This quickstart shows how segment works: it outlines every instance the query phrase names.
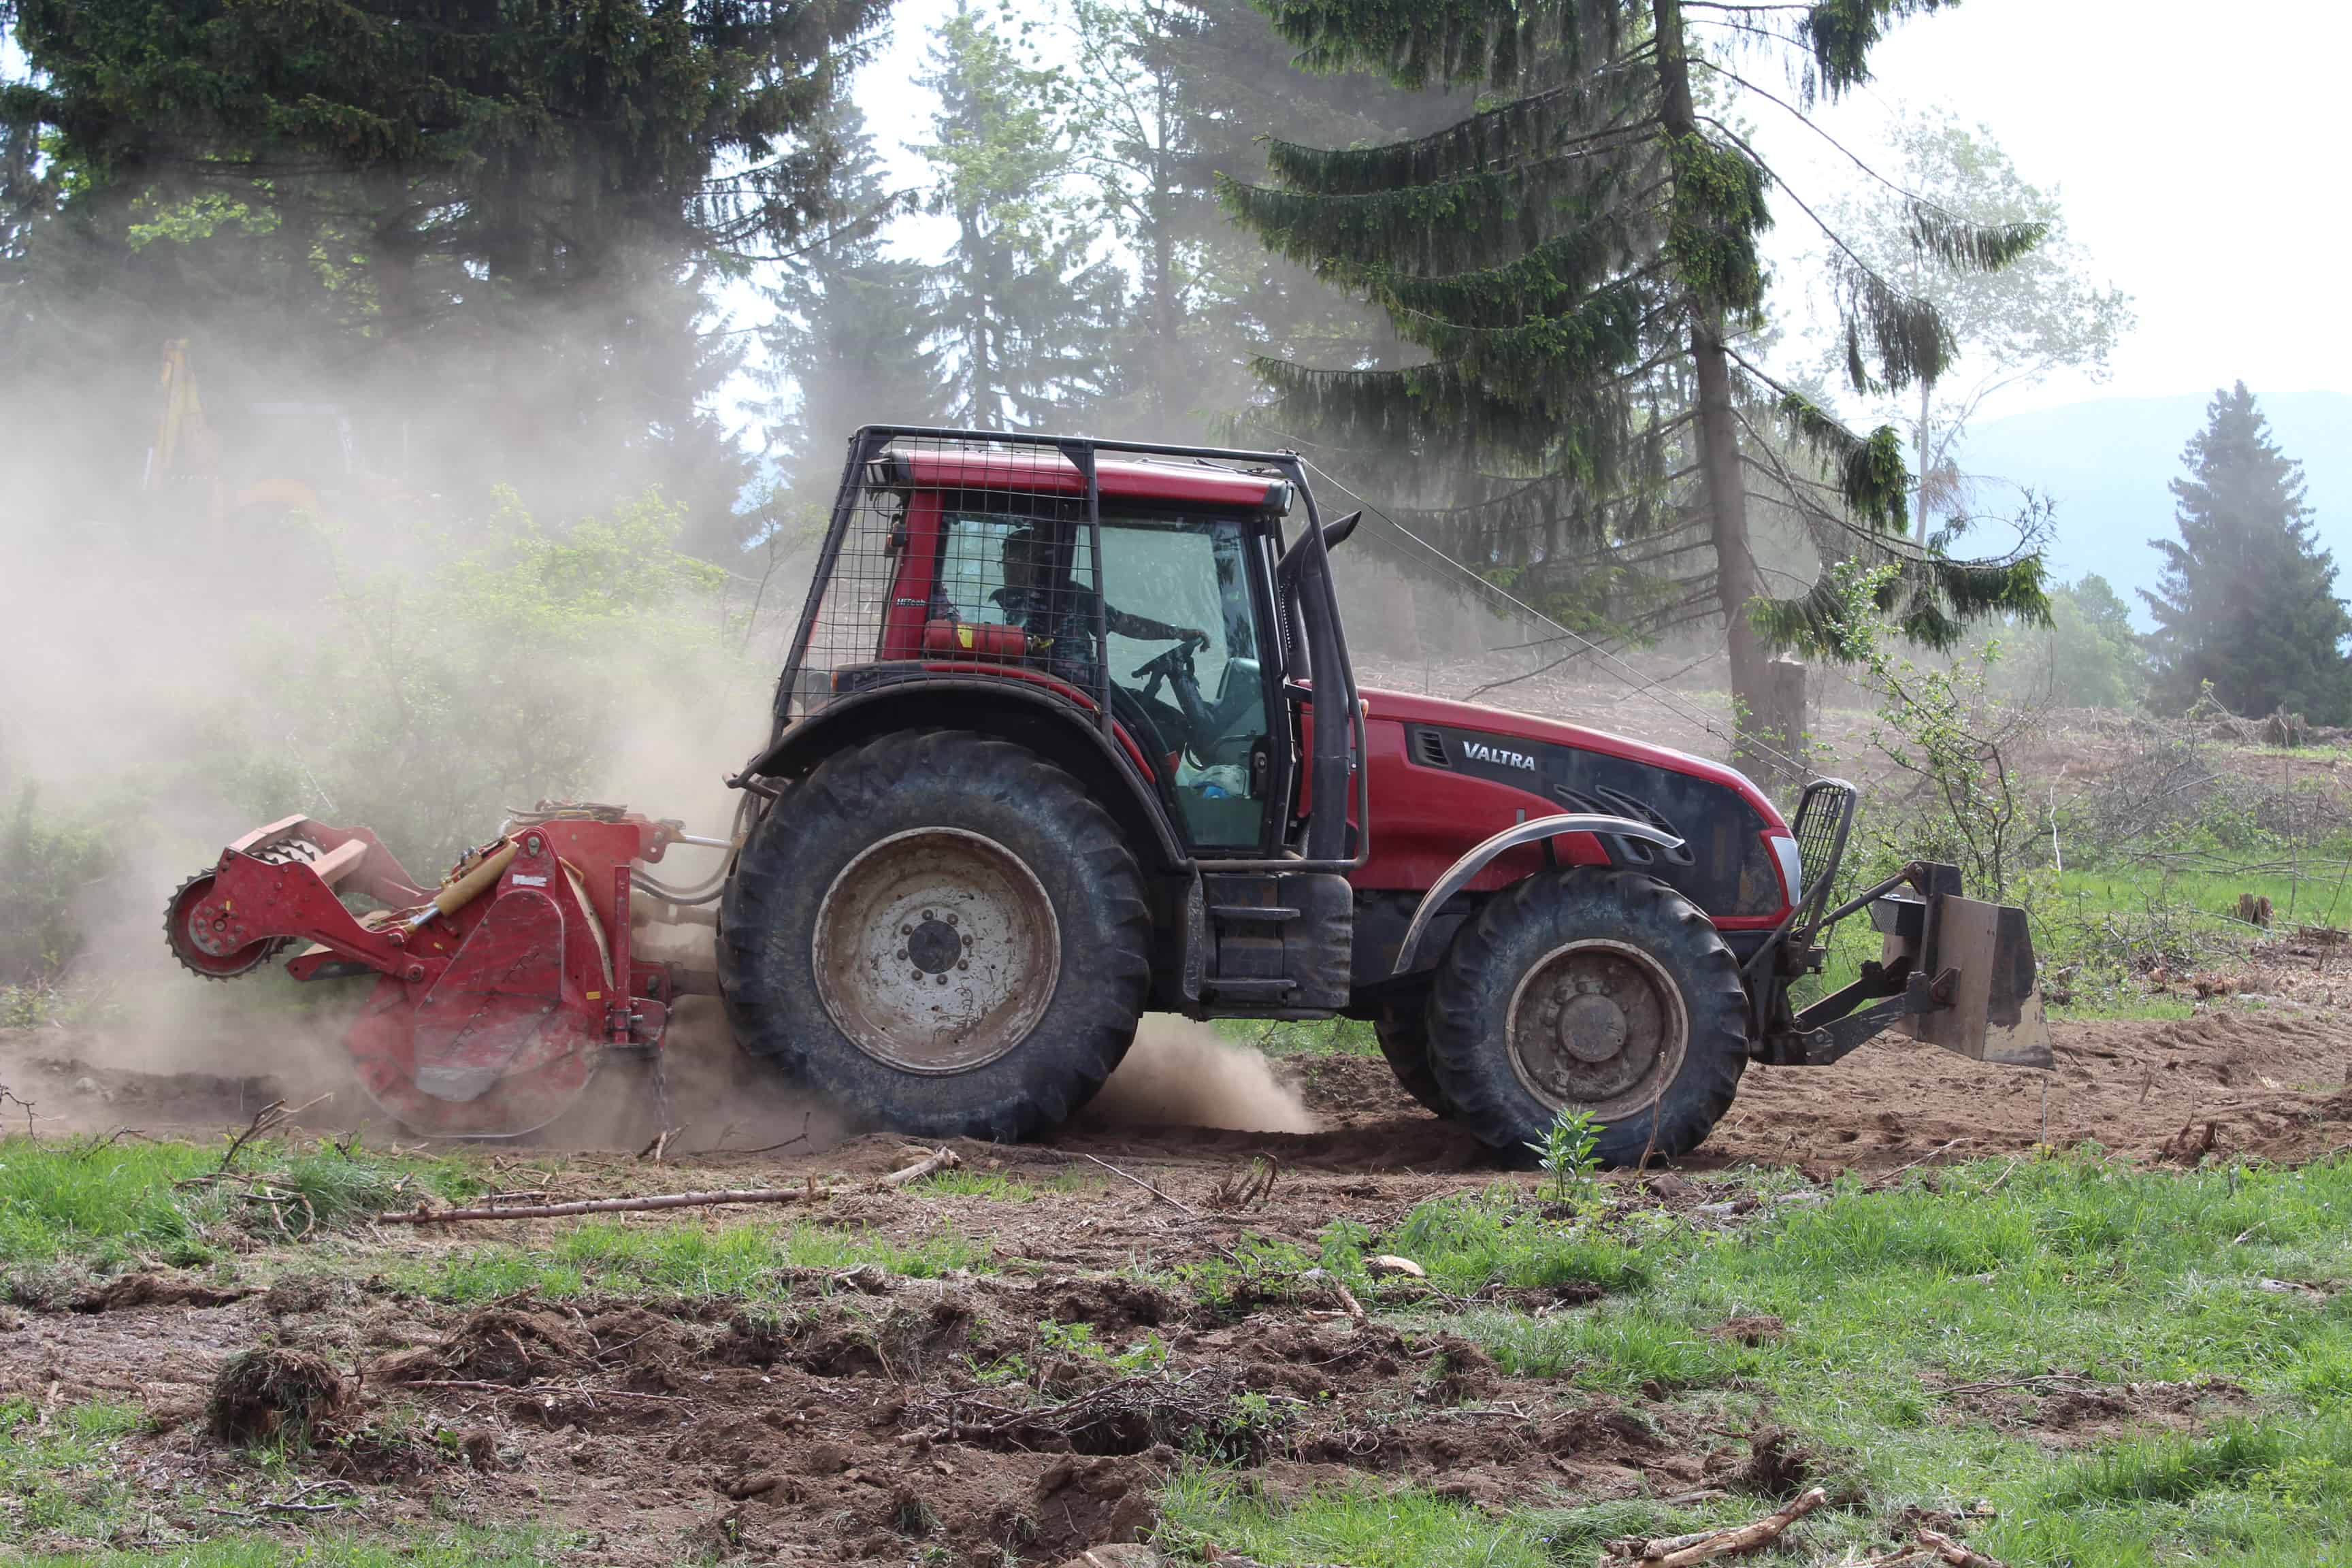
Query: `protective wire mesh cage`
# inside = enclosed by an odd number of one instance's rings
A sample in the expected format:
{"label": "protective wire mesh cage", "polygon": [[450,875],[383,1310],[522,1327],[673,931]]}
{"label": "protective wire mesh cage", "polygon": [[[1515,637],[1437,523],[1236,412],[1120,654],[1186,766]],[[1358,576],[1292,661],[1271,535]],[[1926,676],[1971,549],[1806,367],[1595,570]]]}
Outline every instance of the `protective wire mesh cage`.
{"label": "protective wire mesh cage", "polygon": [[1244,480],[1237,494],[1289,483],[1270,467],[1276,455],[1192,452],[1073,438],[871,428],[856,436],[788,668],[785,721],[805,717],[867,683],[939,661],[1001,667],[1061,689],[1107,714],[1111,637],[1174,641],[1199,629],[1106,602],[1101,519],[1149,508],[1152,490],[1181,490],[1168,471]]}

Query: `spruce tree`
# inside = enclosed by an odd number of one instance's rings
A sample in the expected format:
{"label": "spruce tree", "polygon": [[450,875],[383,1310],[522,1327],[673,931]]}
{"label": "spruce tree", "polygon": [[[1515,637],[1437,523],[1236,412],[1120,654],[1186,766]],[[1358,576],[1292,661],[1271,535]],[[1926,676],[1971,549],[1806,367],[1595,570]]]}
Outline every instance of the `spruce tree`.
{"label": "spruce tree", "polygon": [[80,462],[26,460],[62,471],[86,494],[89,475],[140,475],[160,344],[184,339],[211,409],[307,404],[341,410],[349,455],[324,454],[406,494],[481,496],[487,480],[517,482],[548,515],[594,510],[650,483],[725,516],[745,468],[730,440],[701,409],[735,362],[727,342],[706,333],[705,279],[788,247],[824,201],[833,153],[814,122],[887,9],[887,0],[560,0],[520,7],[460,0],[353,0],[331,5],[227,5],[218,0],[0,0],[13,50],[0,51],[0,190],[13,214],[0,245],[0,353],[48,395],[90,386]]}
{"label": "spruce tree", "polygon": [[985,428],[1071,426],[1103,395],[1109,345],[1124,293],[1124,278],[1115,263],[1089,256],[1091,235],[1069,181],[1072,93],[1061,72],[1033,63],[1021,41],[989,26],[961,2],[935,31],[930,69],[919,81],[940,98],[931,142],[916,149],[933,171],[925,210],[953,220],[953,239],[947,258],[933,270],[928,300],[952,422]]}
{"label": "spruce tree", "polygon": [[2329,552],[2316,545],[2300,465],[2276,447],[2253,396],[2242,381],[2209,405],[2207,426],[2184,449],[2185,477],[2172,480],[2178,540],[2151,540],[2165,560],[2158,588],[2140,591],[2158,626],[2149,642],[2157,668],[2158,700],[2177,711],[2194,704],[2205,683],[2233,713],[2263,714],[2283,707],[2324,725],[2352,723],[2352,667],[2344,652],[2352,620],[2334,591],[2336,568]]}
{"label": "spruce tree", "polygon": [[[1480,109],[1434,134],[1369,148],[1270,147],[1271,183],[1227,188],[1233,211],[1271,246],[1374,301],[1429,361],[1402,369],[1319,368],[1272,358],[1260,362],[1281,424],[1316,428],[1381,492],[1417,503],[1414,519],[1475,565],[1508,577],[1556,615],[1658,630],[1705,615],[1723,625],[1738,712],[1763,710],[1765,660],[1772,643],[1808,645],[1837,612],[1827,583],[1776,601],[1765,596],[1748,530],[1751,488],[1801,520],[1823,559],[1893,563],[1881,604],[1914,638],[1948,646],[1967,618],[2000,610],[2042,614],[2038,558],[1964,563],[1906,540],[1908,476],[1895,432],[1851,433],[1813,398],[1772,380],[1740,348],[1764,320],[1766,279],[1758,247],[1778,180],[1726,110],[1753,88],[1728,60],[1773,54],[1790,63],[1805,104],[1866,81],[1870,49],[1887,26],[1939,0],[1821,0],[1817,4],[1725,6],[1675,0],[1464,0],[1405,8],[1370,0],[1260,0],[1310,66],[1374,65],[1406,88],[1448,83],[1481,89]],[[1856,262],[1841,277],[1848,379],[1858,390],[1897,392],[1940,373],[1953,342],[1932,305]],[[1914,244],[1946,268],[1997,268],[2040,240],[2035,226],[1979,226],[1922,201],[1910,211]],[[1762,762],[1789,744],[1742,727],[1735,750]]]}
{"label": "spruce tree", "polygon": [[761,330],[772,384],[782,395],[768,406],[771,453],[779,464],[782,488],[819,507],[829,504],[849,434],[867,423],[935,424],[945,416],[940,352],[927,345],[937,328],[925,299],[930,270],[919,261],[893,255],[885,241],[885,225],[904,205],[889,188],[862,115],[845,97],[828,130],[845,151],[835,195],[839,218],[825,235],[785,265],[770,296],[777,313]]}

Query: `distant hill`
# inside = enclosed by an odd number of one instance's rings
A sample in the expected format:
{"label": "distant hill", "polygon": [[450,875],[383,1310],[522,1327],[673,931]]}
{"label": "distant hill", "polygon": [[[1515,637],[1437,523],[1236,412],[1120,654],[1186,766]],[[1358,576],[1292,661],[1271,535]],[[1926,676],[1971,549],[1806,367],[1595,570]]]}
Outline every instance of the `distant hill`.
{"label": "distant hill", "polygon": [[[2053,501],[2055,535],[2050,558],[2055,578],[2070,581],[2086,572],[2099,572],[2133,605],[2138,625],[2149,624],[2133,588],[2154,587],[2160,564],[2147,540],[2174,535],[2168,481],[2182,473],[2181,448],[2203,425],[2209,395],[2098,399],[1990,421],[1970,431],[1958,458],[1962,470],[1979,480],[1975,506],[1986,515],[2010,511],[2017,502],[2011,483],[2042,492]],[[2320,543],[2333,552],[2340,569],[2338,593],[2352,597],[2352,395],[2329,392],[2268,394],[2256,387],[2257,397],[2280,448],[2303,464]]]}

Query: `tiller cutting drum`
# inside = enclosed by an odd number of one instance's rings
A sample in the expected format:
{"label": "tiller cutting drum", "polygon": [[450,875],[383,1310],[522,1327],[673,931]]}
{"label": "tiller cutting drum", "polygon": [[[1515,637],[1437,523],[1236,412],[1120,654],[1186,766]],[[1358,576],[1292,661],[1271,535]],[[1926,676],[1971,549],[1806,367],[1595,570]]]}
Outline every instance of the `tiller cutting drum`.
{"label": "tiller cutting drum", "polygon": [[[254,970],[296,940],[310,943],[287,965],[298,981],[374,973],[382,976],[345,1042],[362,1085],[384,1110],[415,1131],[450,1137],[509,1137],[546,1125],[578,1097],[606,1054],[658,1050],[675,994],[711,989],[705,977],[632,956],[632,875],[678,841],[727,847],[617,807],[545,804],[511,820],[500,837],[467,852],[436,889],[420,887],[373,834],[293,816],[257,830],[227,847],[214,869],[188,879],[171,900],[164,930],[173,952],[198,975],[223,979]],[[362,914],[345,906],[346,897],[383,906]]]}

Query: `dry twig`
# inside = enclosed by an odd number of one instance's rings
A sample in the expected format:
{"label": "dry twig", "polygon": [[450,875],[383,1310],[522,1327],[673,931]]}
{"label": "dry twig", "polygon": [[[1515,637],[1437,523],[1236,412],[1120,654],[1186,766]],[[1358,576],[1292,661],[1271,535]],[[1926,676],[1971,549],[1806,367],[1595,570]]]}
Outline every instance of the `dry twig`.
{"label": "dry twig", "polygon": [[602,1213],[637,1212],[693,1206],[816,1202],[843,1192],[898,1188],[943,1169],[960,1166],[962,1161],[953,1151],[943,1148],[934,1151],[914,1164],[869,1183],[824,1188],[812,1182],[805,1186],[762,1189],[727,1189],[620,1198],[594,1199],[530,1205],[433,1210],[421,1206],[415,1210],[387,1213],[377,1216],[384,1224],[425,1224],[490,1219],[548,1218]]}
{"label": "dry twig", "polygon": [[1110,1163],[1083,1151],[1068,1151],[1100,1166],[1114,1174],[1139,1187],[1155,1197],[1193,1218],[1201,1217],[1198,1211],[1153,1185]]}

